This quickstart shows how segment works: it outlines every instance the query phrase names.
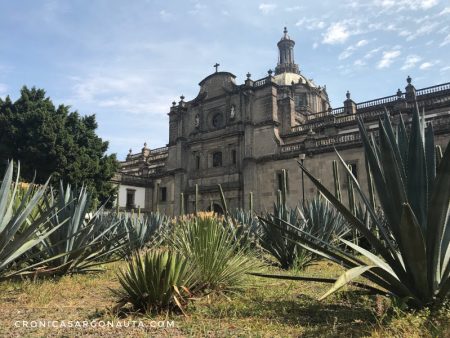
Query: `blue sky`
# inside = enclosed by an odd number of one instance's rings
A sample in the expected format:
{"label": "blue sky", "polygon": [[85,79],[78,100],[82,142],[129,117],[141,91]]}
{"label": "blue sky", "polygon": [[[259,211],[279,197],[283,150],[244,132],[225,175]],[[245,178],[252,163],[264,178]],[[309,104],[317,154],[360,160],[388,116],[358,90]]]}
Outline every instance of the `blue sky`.
{"label": "blue sky", "polygon": [[0,97],[10,96],[16,100],[22,85],[44,88],[55,103],[69,104],[82,114],[96,113],[101,137],[110,141],[110,150],[123,159],[129,148],[138,151],[146,141],[151,148],[165,146],[168,136],[168,113],[171,102],[184,93],[188,101],[197,95],[200,81],[214,71],[213,63],[221,63],[220,70],[229,71],[236,75],[238,83],[242,83],[248,71],[256,80],[267,75],[267,70],[276,66],[277,56],[276,44],[282,35],[283,26],[287,26],[291,37],[296,41],[295,60],[306,77],[314,79],[316,84],[326,86],[333,107],[340,107],[348,89],[356,102],[395,94],[397,88],[405,89],[407,75],[411,75],[417,89],[450,81],[450,0],[400,0],[244,1],[82,0],[73,1],[55,0],[0,0]]}

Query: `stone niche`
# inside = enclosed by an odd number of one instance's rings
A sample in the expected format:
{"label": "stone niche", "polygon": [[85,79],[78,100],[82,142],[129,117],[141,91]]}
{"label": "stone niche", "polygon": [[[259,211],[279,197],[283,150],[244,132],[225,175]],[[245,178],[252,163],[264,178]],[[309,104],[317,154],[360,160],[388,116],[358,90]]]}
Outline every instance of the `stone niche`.
{"label": "stone niche", "polygon": [[236,85],[235,80],[236,76],[231,73],[227,72],[218,72],[210,75],[204,79],[199,83],[200,87],[201,87],[199,95],[206,93],[205,99],[209,99],[226,94],[231,92],[235,89]]}

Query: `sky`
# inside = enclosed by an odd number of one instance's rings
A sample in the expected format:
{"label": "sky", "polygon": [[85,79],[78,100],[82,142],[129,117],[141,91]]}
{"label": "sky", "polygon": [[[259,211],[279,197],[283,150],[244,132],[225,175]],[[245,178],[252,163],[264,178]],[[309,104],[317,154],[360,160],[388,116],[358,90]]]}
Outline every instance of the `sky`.
{"label": "sky", "polygon": [[243,84],[247,71],[256,80],[267,76],[267,70],[275,68],[278,54],[277,44],[285,25],[295,43],[295,59],[303,75],[322,86],[326,85],[332,108],[341,107],[348,89],[354,101],[359,102],[395,94],[398,88],[405,90],[406,78],[410,74],[417,89],[450,82],[450,0],[323,0],[319,1],[301,0],[294,1],[212,0],[127,0],[0,0],[0,97],[18,98],[22,86],[43,88],[55,104],[65,104],[82,114],[95,114],[99,125],[98,134],[111,143],[108,152],[116,153],[122,161],[130,148],[137,153],[146,141],[150,148],[165,146],[168,140],[168,114],[171,102],[184,95],[189,101],[198,95],[200,81],[214,71],[213,65],[218,62],[220,71],[228,71],[236,75],[238,84]]}

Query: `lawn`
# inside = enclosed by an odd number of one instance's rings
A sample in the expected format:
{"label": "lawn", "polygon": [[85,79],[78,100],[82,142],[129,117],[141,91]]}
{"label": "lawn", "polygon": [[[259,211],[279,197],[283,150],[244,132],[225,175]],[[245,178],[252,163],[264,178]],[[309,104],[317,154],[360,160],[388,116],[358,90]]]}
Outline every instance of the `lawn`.
{"label": "lawn", "polygon": [[[180,313],[145,315],[134,313],[113,315],[110,310],[114,305],[115,298],[110,289],[119,288],[115,273],[123,263],[113,263],[108,265],[103,273],[67,276],[54,280],[4,282],[0,284],[0,336],[5,337],[119,337],[178,336],[240,337],[245,336],[281,337],[296,336],[312,337],[331,336],[356,337],[364,336],[375,337],[441,337],[450,336],[450,306],[446,305],[438,312],[430,313],[429,309],[414,313],[402,310],[400,304],[392,304],[389,299],[367,295],[354,288],[350,287],[320,302],[316,299],[330,287],[324,284],[248,277],[249,287],[240,294],[216,295],[194,300],[186,310],[186,316]],[[301,275],[336,277],[343,271],[338,265],[322,261],[307,268]],[[31,327],[39,321],[53,321],[54,327]],[[67,327],[71,324],[83,326],[83,321],[97,321],[89,327]],[[272,273],[283,273],[273,268]],[[107,325],[114,322],[115,328]]]}

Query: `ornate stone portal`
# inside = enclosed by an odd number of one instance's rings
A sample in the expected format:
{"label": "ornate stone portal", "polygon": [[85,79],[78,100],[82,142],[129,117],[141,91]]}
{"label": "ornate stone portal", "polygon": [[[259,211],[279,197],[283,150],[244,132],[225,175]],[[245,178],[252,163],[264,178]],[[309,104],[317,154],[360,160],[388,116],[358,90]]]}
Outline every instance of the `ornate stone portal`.
{"label": "ornate stone portal", "polygon": [[[450,83],[416,90],[409,76],[404,93],[399,89],[395,95],[364,102],[356,103],[348,91],[342,107],[331,109],[325,86],[316,86],[313,81],[302,74],[294,60],[294,43],[285,28],[281,39],[278,43],[279,57],[274,74],[270,69],[267,77],[253,81],[249,72],[244,84],[237,84],[235,74],[218,70],[219,64],[214,65],[216,71],[199,82],[200,89],[196,98],[186,102],[181,95],[179,103],[173,102],[169,112],[169,141],[166,147],[149,150],[145,145],[140,153],[129,153],[115,180],[119,186],[119,207],[124,208],[140,208],[146,211],[157,210],[172,215],[179,215],[182,204],[186,212],[193,212],[196,186],[199,192],[199,209],[206,210],[212,207],[219,211],[220,199],[217,185],[221,184],[230,208],[249,208],[249,193],[253,194],[255,211],[270,210],[275,201],[282,169],[286,170],[288,182],[287,201],[292,207],[301,203],[303,189],[307,198],[317,193],[311,182],[302,179],[296,159],[301,159],[307,168],[327,186],[333,188],[332,161],[336,159],[335,147],[351,166],[363,188],[367,191],[367,181],[364,157],[356,123],[357,118],[362,118],[370,130],[376,132],[379,117],[387,107],[395,123],[401,113],[407,124],[416,99],[420,109],[424,108],[426,122],[433,124],[437,142],[444,150],[450,135]],[[346,191],[347,180],[343,168],[340,169],[343,202],[347,200]]]}

